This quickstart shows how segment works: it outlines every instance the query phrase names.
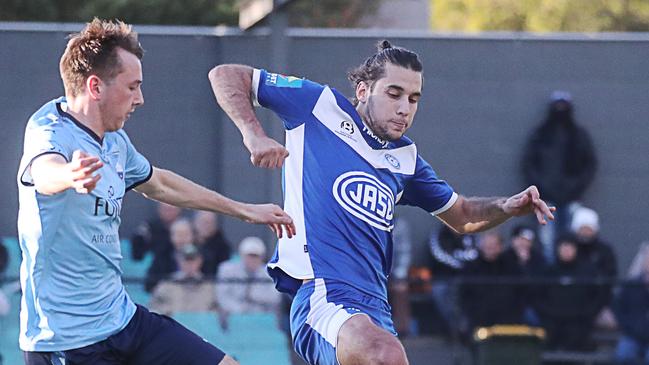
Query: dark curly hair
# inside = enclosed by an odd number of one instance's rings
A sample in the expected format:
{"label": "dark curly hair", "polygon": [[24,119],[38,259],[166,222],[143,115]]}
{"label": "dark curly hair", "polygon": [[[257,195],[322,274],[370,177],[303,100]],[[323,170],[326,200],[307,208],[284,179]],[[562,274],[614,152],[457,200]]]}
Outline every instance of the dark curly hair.
{"label": "dark curly hair", "polygon": [[120,72],[121,68],[116,48],[122,48],[141,59],[144,52],[138,40],[137,33],[132,30],[131,26],[119,20],[112,21],[95,18],[80,32],[71,35],[65,51],[60,60],[60,72],[66,92],[74,96],[78,95],[83,89],[85,81],[92,73],[110,81]]}
{"label": "dark curly hair", "polygon": [[[347,77],[355,91],[360,82],[365,82],[371,85],[377,80],[385,76],[385,66],[387,62],[418,72],[423,72],[423,66],[417,53],[401,47],[394,47],[388,40],[383,40],[377,43],[377,53],[369,57],[359,66],[349,71]],[[354,96],[353,101],[354,106],[358,104],[358,101]]]}

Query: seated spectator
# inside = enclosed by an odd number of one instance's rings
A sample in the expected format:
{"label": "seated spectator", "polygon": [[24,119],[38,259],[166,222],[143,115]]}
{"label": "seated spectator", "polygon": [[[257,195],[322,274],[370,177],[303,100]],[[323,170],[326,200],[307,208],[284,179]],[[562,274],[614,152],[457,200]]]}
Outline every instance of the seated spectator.
{"label": "seated spectator", "polygon": [[217,214],[212,212],[204,211],[197,211],[194,215],[192,222],[196,236],[195,243],[201,252],[204,260],[203,269],[203,273],[210,277],[215,277],[218,265],[230,258],[231,253],[231,249],[220,228]]}
{"label": "seated spectator", "polygon": [[164,265],[154,267],[154,265],[147,271],[146,284],[150,285],[152,291],[158,283],[160,281],[167,278],[171,274],[175,273],[179,269],[177,257],[177,253],[182,251],[183,247],[190,244],[193,244],[194,238],[193,228],[190,221],[184,218],[180,218],[173,222],[169,228],[170,239],[172,250],[168,255],[169,257],[164,260],[169,262]]}
{"label": "seated spectator", "polygon": [[542,273],[546,265],[545,259],[542,253],[536,246],[536,235],[533,229],[525,225],[519,225],[513,228],[511,235],[511,246],[504,251],[503,255],[506,260],[511,260],[511,263],[519,267],[520,271],[527,276],[536,276]]}
{"label": "seated spectator", "polygon": [[538,298],[539,294],[539,284],[532,281],[540,278],[543,274],[546,264],[545,258],[541,250],[537,248],[535,231],[526,225],[518,225],[513,228],[511,236],[511,246],[507,248],[503,254],[503,259],[509,262],[510,266],[517,267],[523,278],[529,281],[521,289],[525,298],[525,314],[524,319],[526,324],[533,326],[539,326],[540,322],[538,315],[532,306]]}
{"label": "seated spectator", "polygon": [[262,240],[257,237],[247,237],[242,240],[238,249],[240,260],[231,259],[222,263],[217,270],[216,299],[221,313],[225,315],[236,313],[255,313],[262,312],[278,314],[281,298],[281,294],[275,290],[273,282],[266,272],[265,261],[266,248]]}
{"label": "seated spectator", "polygon": [[613,279],[617,277],[617,264],[616,257],[610,244],[603,241],[599,238],[599,216],[594,210],[584,207],[580,207],[574,212],[571,224],[572,231],[576,235],[578,246],[578,257],[589,261],[597,268],[598,276]]}
{"label": "seated spectator", "polygon": [[158,203],[157,210],[157,217],[142,223],[138,226],[135,233],[131,238],[131,254],[134,260],[138,261],[143,259],[148,252],[152,253],[153,257],[151,265],[148,269],[145,282],[145,289],[150,292],[157,283],[164,275],[175,271],[176,266],[173,255],[174,250],[170,240],[170,236],[169,229],[171,225],[180,215],[182,211],[180,208],[163,203]]}
{"label": "seated spectator", "polygon": [[428,266],[432,274],[432,281],[431,292],[433,300],[439,313],[439,317],[445,322],[446,331],[451,335],[461,330],[458,326],[466,322],[458,308],[457,292],[451,281],[456,279],[462,272],[468,264],[476,260],[479,256],[478,244],[476,235],[461,235],[445,225],[441,225],[439,229],[432,233],[429,242],[429,249]]}
{"label": "seated spectator", "polygon": [[616,325],[614,318],[609,307],[612,297],[612,287],[611,283],[617,278],[617,260],[611,245],[603,241],[599,237],[599,216],[594,210],[584,207],[580,207],[575,210],[571,223],[571,230],[576,234],[578,246],[578,258],[592,263],[596,270],[595,277],[602,282],[599,287],[601,291],[597,298],[601,301],[599,304],[602,309],[598,315],[596,322],[598,328],[609,329],[615,329]]}
{"label": "seated spectator", "polygon": [[617,346],[615,356],[617,363],[622,364],[649,364],[649,245],[643,244],[634,261],[636,271],[630,279],[623,283],[613,302],[613,308],[621,333]]}
{"label": "seated spectator", "polygon": [[206,280],[201,270],[203,262],[203,258],[201,253],[195,245],[188,244],[181,247],[175,255],[179,270],[170,275],[168,279],[160,281],[154,290],[149,305],[152,311],[167,315],[172,315],[176,312],[195,312],[215,310],[216,306],[214,291],[214,286],[212,280]]}
{"label": "seated spectator", "polygon": [[471,333],[476,327],[489,326],[497,324],[522,324],[525,305],[522,287],[515,282],[521,275],[520,269],[502,256],[504,250],[502,237],[500,233],[492,230],[482,233],[479,237],[479,258],[468,264],[464,272],[467,282],[461,288],[460,298],[462,307],[469,320],[469,329]]}
{"label": "seated spectator", "polygon": [[602,308],[600,299],[601,291],[593,282],[596,270],[591,262],[584,260],[579,260],[577,256],[577,238],[572,234],[568,233],[560,236],[556,244],[557,250],[555,263],[547,268],[545,274],[546,278],[552,282],[540,288],[541,293],[535,307],[540,317],[542,325],[547,331],[547,348],[579,351],[592,350],[591,334],[595,318]]}

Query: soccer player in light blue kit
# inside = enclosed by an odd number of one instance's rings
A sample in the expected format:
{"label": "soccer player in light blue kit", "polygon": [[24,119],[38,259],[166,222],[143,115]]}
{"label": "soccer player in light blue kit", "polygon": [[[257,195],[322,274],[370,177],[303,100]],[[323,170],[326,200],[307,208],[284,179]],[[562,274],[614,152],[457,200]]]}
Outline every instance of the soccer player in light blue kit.
{"label": "soccer player in light blue kit", "polygon": [[[209,78],[217,101],[240,130],[254,165],[269,168],[284,167],[285,210],[294,218],[297,234],[291,239],[281,238],[268,267],[278,289],[295,295],[291,310],[291,329],[295,351],[310,364],[325,365],[379,364],[400,365],[408,363],[404,349],[395,336],[388,303],[386,285],[391,266],[393,215],[395,204],[419,206],[455,230],[464,233],[481,231],[495,226],[514,216],[535,213],[540,223],[544,225],[554,209],[545,205],[534,185],[509,198],[469,198],[459,195],[444,181],[439,179],[428,163],[418,155],[415,144],[404,135],[414,118],[422,91],[422,65],[416,53],[382,41],[378,51],[349,74],[355,89],[355,98],[352,103],[336,90],[308,80],[285,76],[240,65],[220,65],[210,71]],[[282,119],[286,132],[286,147],[267,137],[252,109],[255,103],[272,110]]]}
{"label": "soccer player in light blue kit", "polygon": [[150,312],[132,301],[122,285],[120,263],[122,256],[118,234],[122,202],[126,192],[133,189],[149,198],[181,207],[221,212],[249,222],[269,224],[279,237],[285,229],[289,236],[295,233],[291,218],[277,206],[246,204],[229,199],[166,170],[154,167],[134,147],[122,127],[132,112],[143,103],[141,58],[143,53],[135,33],[126,24],[95,19],[79,33],[72,36],[61,59],[60,68],[66,96],[48,102],[31,117],[26,127],[24,151],[18,174],[20,208],[18,226],[22,254],[21,277],[22,292],[20,344],[27,365],[67,364],[107,365],[138,364],[232,365],[238,363],[170,318]]}

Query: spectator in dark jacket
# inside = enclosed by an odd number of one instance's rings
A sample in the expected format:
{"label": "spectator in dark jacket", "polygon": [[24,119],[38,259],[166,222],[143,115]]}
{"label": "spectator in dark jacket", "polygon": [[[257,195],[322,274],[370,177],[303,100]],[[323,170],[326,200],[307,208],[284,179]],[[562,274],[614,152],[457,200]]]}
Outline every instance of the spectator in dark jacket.
{"label": "spectator in dark jacket", "polygon": [[615,279],[618,273],[616,256],[611,245],[603,241],[599,237],[599,232],[600,228],[598,215],[594,210],[584,207],[579,207],[574,211],[571,223],[571,228],[576,236],[578,245],[578,258],[589,261],[596,267],[598,277],[609,279]]}
{"label": "spectator in dark jacket", "polygon": [[519,225],[513,228],[511,236],[511,245],[503,252],[503,257],[514,265],[518,266],[521,272],[527,277],[536,277],[542,273],[546,265],[546,263],[543,255],[536,246],[536,234],[533,229],[525,225]]}
{"label": "spectator in dark jacket", "polygon": [[591,349],[591,334],[595,318],[602,308],[600,299],[601,291],[592,281],[595,277],[596,268],[591,263],[577,258],[577,243],[574,235],[567,233],[560,236],[557,242],[557,262],[547,268],[546,277],[551,283],[543,286],[540,295],[535,307],[547,332],[547,346],[552,349],[560,349],[580,351]]}
{"label": "spectator in dark jacket", "polygon": [[525,305],[522,287],[514,282],[521,274],[521,270],[502,256],[504,247],[501,235],[496,231],[489,231],[481,234],[479,238],[479,248],[480,254],[478,259],[466,266],[465,273],[465,279],[469,281],[462,286],[460,295],[462,307],[469,320],[469,327],[472,331],[477,327],[499,324],[518,324],[523,323],[523,316]]}
{"label": "spectator in dark jacket", "polygon": [[231,255],[231,247],[229,243],[226,239],[220,227],[218,219],[218,215],[212,212],[204,211],[197,211],[194,216],[192,222],[195,234],[195,242],[199,249],[203,258],[202,272],[209,278],[214,278],[219,264],[229,259]]}
{"label": "spectator in dark jacket", "polygon": [[564,91],[556,91],[552,93],[546,118],[542,124],[534,130],[529,137],[524,150],[522,164],[522,169],[526,184],[532,184],[537,186],[543,197],[557,207],[554,224],[540,232],[545,254],[548,255],[549,261],[553,261],[554,250],[551,246],[554,242],[557,235],[568,229],[569,221],[570,204],[579,200],[593,180],[597,167],[597,162],[595,152],[591,138],[587,130],[576,123],[573,113],[573,104],[571,95]]}
{"label": "spectator in dark jacket", "polygon": [[596,268],[595,278],[600,281],[599,289],[602,293],[598,296],[602,310],[598,315],[596,323],[598,328],[607,329],[614,329],[616,326],[615,321],[610,308],[610,303],[613,295],[612,284],[617,277],[618,272],[617,265],[617,260],[611,245],[603,241],[599,237],[599,217],[594,210],[582,206],[576,209],[573,215],[571,226],[572,231],[576,234],[578,243],[578,259],[588,261]]}
{"label": "spectator in dark jacket", "polygon": [[649,364],[649,243],[643,243],[635,257],[629,273],[630,279],[623,283],[613,302],[613,309],[621,333],[616,350],[616,361],[620,364]]}
{"label": "spectator in dark jacket", "polygon": [[148,268],[145,281],[145,289],[150,292],[157,283],[168,274],[176,271],[176,263],[174,257],[174,248],[170,239],[169,227],[180,215],[182,210],[174,206],[163,203],[159,203],[157,209],[157,217],[139,225],[135,233],[131,238],[132,256],[134,260],[142,260],[149,251],[153,254],[153,259],[150,267]]}
{"label": "spectator in dark jacket", "polygon": [[429,242],[428,267],[432,274],[431,294],[440,318],[444,323],[444,328],[450,335],[465,330],[459,327],[466,325],[466,320],[458,309],[457,292],[451,281],[456,279],[468,264],[476,260],[479,256],[477,235],[461,235],[445,225],[441,225],[439,229],[432,233]]}
{"label": "spectator in dark jacket", "polygon": [[505,250],[502,258],[512,266],[518,268],[521,274],[522,284],[522,290],[525,300],[525,311],[524,320],[526,324],[533,326],[540,326],[540,320],[533,306],[539,298],[539,285],[538,281],[543,275],[546,266],[546,262],[544,257],[540,250],[536,247],[536,234],[533,229],[525,225],[518,225],[513,228],[511,236],[511,242],[510,247]]}

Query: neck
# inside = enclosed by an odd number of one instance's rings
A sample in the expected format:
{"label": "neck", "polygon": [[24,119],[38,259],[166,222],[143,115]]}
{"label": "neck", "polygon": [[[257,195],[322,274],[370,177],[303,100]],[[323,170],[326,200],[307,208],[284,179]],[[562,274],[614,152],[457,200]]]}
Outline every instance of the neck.
{"label": "neck", "polygon": [[384,147],[388,145],[388,141],[383,138],[378,136],[376,132],[372,127],[374,123],[373,119],[369,111],[369,108],[361,106],[360,103],[356,108],[356,110],[359,115],[368,135]]}
{"label": "neck", "polygon": [[356,110],[359,115],[360,116],[363,123],[367,128],[371,130],[367,118],[368,120],[367,108],[365,107],[359,102],[356,106]]}
{"label": "neck", "polygon": [[67,104],[67,108],[66,112],[73,116],[78,121],[91,130],[101,138],[103,138],[105,131],[102,125],[99,111],[96,104],[90,103],[87,97],[82,95],[83,96],[66,96]]}

